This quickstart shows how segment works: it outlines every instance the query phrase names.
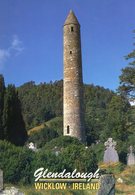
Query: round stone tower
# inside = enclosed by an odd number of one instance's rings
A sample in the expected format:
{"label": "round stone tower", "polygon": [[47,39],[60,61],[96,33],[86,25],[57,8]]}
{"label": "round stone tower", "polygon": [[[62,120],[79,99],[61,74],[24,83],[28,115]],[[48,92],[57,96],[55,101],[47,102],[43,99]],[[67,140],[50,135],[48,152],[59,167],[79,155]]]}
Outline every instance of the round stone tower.
{"label": "round stone tower", "polygon": [[76,17],[73,12],[71,10],[64,24],[64,99],[63,107],[64,119],[64,135],[66,135],[78,138],[79,140],[83,142],[85,141],[84,124],[83,102],[83,88],[82,67],[81,46],[80,29],[80,25]]}

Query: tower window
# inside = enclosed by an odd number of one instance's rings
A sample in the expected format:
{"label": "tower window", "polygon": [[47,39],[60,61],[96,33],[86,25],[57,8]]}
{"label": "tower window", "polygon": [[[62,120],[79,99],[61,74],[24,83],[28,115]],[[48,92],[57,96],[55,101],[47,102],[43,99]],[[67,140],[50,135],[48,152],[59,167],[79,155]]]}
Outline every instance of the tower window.
{"label": "tower window", "polygon": [[74,29],[72,25],[71,30],[71,32],[74,32]]}
{"label": "tower window", "polygon": [[67,134],[69,134],[70,133],[69,124],[67,127]]}
{"label": "tower window", "polygon": [[70,54],[72,54],[72,51],[70,51]]}

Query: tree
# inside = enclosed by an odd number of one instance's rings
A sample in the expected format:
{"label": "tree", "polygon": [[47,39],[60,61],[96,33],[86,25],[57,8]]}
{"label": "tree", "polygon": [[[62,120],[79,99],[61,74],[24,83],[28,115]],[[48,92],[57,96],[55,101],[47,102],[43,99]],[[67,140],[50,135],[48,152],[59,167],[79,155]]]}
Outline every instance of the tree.
{"label": "tree", "polygon": [[0,139],[3,139],[4,137],[3,123],[2,118],[3,114],[4,100],[5,86],[4,79],[3,75],[0,75]]}
{"label": "tree", "polygon": [[128,113],[130,109],[130,106],[128,102],[124,97],[115,95],[117,96],[113,96],[111,101],[109,105],[108,106],[107,113],[106,126],[106,130],[103,135],[101,136],[105,138],[103,139],[108,139],[106,138],[111,137],[115,139],[115,140],[119,140],[123,141],[127,140],[129,134],[128,130],[129,124],[130,124],[128,118],[129,120]]}
{"label": "tree", "polygon": [[62,105],[63,97],[62,92],[63,86],[62,88],[63,82],[61,81],[56,81],[53,83],[51,82],[47,84],[48,83],[41,83],[38,85],[31,81],[31,82],[26,83],[20,87],[18,89],[19,98],[21,102],[22,106],[22,110],[26,126],[27,129],[29,129],[47,121],[57,116],[58,117],[62,115]]}
{"label": "tree", "polygon": [[[122,69],[122,73],[119,78],[120,78],[120,84],[119,91],[123,94],[130,98],[135,98],[135,48],[133,51],[126,56],[125,57],[126,60],[131,60],[128,65],[128,66]],[[135,29],[134,32],[135,34]],[[135,46],[135,43],[134,44]]]}
{"label": "tree", "polygon": [[85,85],[84,88],[84,95],[85,113],[85,127],[87,139],[87,144],[90,145],[93,143],[97,142],[100,138],[101,132],[104,132],[106,122],[107,112],[107,106],[110,102],[113,95],[114,97],[114,93],[111,91],[102,87],[90,85]]}
{"label": "tree", "polygon": [[26,140],[27,136],[27,133],[25,129],[25,123],[24,123],[21,111],[21,106],[20,102],[18,98],[18,93],[17,93],[14,85],[8,85],[7,89],[6,89],[4,105],[3,116],[4,135],[4,138],[12,143],[16,145],[23,145]]}

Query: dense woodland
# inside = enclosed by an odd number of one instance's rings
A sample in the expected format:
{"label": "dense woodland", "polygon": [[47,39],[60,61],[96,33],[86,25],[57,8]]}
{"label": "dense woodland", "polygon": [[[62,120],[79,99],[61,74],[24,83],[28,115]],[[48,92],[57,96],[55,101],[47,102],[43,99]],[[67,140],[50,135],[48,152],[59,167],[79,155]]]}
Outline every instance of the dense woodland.
{"label": "dense woodland", "polygon": [[[127,127],[129,122],[130,124],[129,114],[131,107],[127,99],[119,95],[118,95],[111,91],[102,87],[90,85],[84,85],[84,93],[85,115],[85,128],[87,136],[87,141],[88,145],[96,141],[101,140],[105,140],[108,136],[112,136],[116,139],[126,140],[127,135]],[[63,99],[63,84],[62,79],[61,81],[57,81],[53,83],[52,82],[48,83],[44,83],[37,85],[33,82],[29,82],[25,84],[17,89],[19,98],[21,102],[22,107],[22,111],[25,123],[27,130],[31,128],[47,121],[56,117],[62,117]]]}
{"label": "dense woodland", "polygon": [[[99,162],[103,160],[104,142],[111,136],[117,143],[117,148],[121,163],[125,164],[129,146],[131,145],[135,146],[135,106],[130,105],[129,100],[135,99],[135,50],[134,50],[124,58],[130,62],[122,71],[120,78],[120,84],[117,93],[99,86],[84,84],[84,96],[86,141],[85,145],[81,143],[75,138],[65,137],[62,136],[63,110],[63,80],[47,83],[34,84],[36,82],[31,81],[17,88],[13,85],[5,86],[4,77],[0,74],[0,155],[0,168],[4,170],[5,174],[4,175],[6,182],[19,183],[31,183],[33,178],[33,171],[37,168],[41,166],[49,168],[52,171],[59,171],[65,168],[70,171],[77,167],[78,171],[86,171],[95,170]],[[35,153],[26,148],[26,144],[31,141],[37,144],[39,151]],[[42,124],[42,128],[36,132],[30,133],[30,129]],[[55,156],[55,151],[56,147],[59,151],[59,155]],[[86,144],[88,147],[86,150]]]}

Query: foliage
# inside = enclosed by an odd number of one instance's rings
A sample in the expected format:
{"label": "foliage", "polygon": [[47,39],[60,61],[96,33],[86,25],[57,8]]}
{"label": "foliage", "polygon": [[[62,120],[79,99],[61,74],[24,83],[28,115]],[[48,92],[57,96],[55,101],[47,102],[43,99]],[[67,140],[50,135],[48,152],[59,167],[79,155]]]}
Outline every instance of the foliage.
{"label": "foliage", "polygon": [[4,97],[4,101],[3,118],[3,123],[4,135],[4,139],[5,139],[16,145],[23,145],[27,138],[27,133],[25,129],[25,123],[24,123],[21,111],[21,106],[19,98],[14,85],[8,85],[8,88],[7,86],[6,91]]}
{"label": "foliage", "polygon": [[[128,100],[134,101],[135,99],[135,49],[133,49],[126,57],[125,55],[125,59],[129,61],[128,65],[124,68],[123,67],[122,72],[119,78],[120,78],[120,85],[118,89],[118,90],[122,96],[127,97]],[[125,151],[123,150],[123,158],[126,154],[127,148],[131,145],[135,146],[134,145],[135,141],[135,119],[134,121],[135,115],[135,106],[131,106],[130,109],[128,106],[127,110],[129,111],[122,111],[122,115],[123,121],[119,120],[121,121],[121,126],[122,124],[124,125],[124,121],[125,119],[127,122],[127,117],[128,115],[128,122],[129,123],[125,122],[125,129],[123,125],[122,129],[121,127],[121,133],[123,128],[123,134],[125,137],[127,136],[126,142],[126,143],[121,144],[121,149],[122,147],[122,145],[127,145],[127,147]],[[135,33],[135,29],[133,32]],[[128,131],[128,135],[127,135],[127,131]],[[135,44],[135,43],[133,44],[134,46]],[[126,115],[126,119],[125,117]],[[126,134],[125,132],[126,130]]]}
{"label": "foliage", "polygon": [[124,170],[125,166],[121,163],[117,162],[118,163],[111,163],[107,164],[101,163],[99,166],[101,173],[103,172],[104,173],[109,174],[107,173],[112,174],[119,174]]}
{"label": "foliage", "polygon": [[45,167],[43,168],[47,169],[52,172],[56,172],[60,170],[58,169],[61,169],[61,163],[59,159],[55,154],[53,151],[44,150],[44,148],[42,148],[36,155],[35,161],[34,162],[34,166],[35,170],[36,170],[41,167]]}
{"label": "foliage", "polygon": [[105,127],[107,114],[106,110],[109,103],[114,95],[115,94],[111,91],[102,87],[90,85],[85,85],[84,88],[84,95],[85,113],[85,125],[87,136],[87,144],[90,145],[90,144],[95,142],[100,139],[100,135],[102,131],[103,132]]}
{"label": "foliage", "polygon": [[102,138],[104,136],[106,140],[109,137],[111,137],[115,139],[116,140],[120,140],[125,141],[127,138],[129,134],[128,129],[129,122],[128,113],[130,109],[130,105],[126,99],[124,97],[120,96],[116,95],[118,96],[113,96],[109,104],[108,105],[107,110],[106,127],[105,132],[106,133],[102,134]]}
{"label": "foliage", "polygon": [[128,146],[132,145],[135,149],[135,129],[133,132],[132,131],[128,137]]}
{"label": "foliage", "polygon": [[[64,170],[65,168],[68,173],[70,171],[71,173],[74,169],[78,169],[76,170],[82,172],[87,172],[96,171],[97,167],[97,161],[96,156],[94,152],[91,148],[85,148],[85,146],[83,145],[77,145],[71,144],[64,148],[60,148],[60,147],[55,150],[55,148],[51,150],[45,150],[45,148],[42,148],[37,154],[37,158],[35,162],[35,169],[39,168],[40,167],[48,168],[50,172],[59,172]],[[58,149],[59,153],[55,153]]]}
{"label": "foliage", "polygon": [[[63,81],[56,81],[53,83],[51,82],[47,84],[48,83],[42,83],[38,85],[31,81],[31,82],[26,83],[20,87],[18,89],[19,96],[22,106],[22,110],[27,130],[28,129],[45,122],[53,118],[57,117],[61,117],[63,112],[63,105],[62,107],[63,101]],[[105,112],[106,108],[107,105],[113,95],[113,91],[107,90],[102,87],[90,85],[84,85],[84,97],[85,111],[85,115],[86,121],[90,120],[92,122],[90,122],[93,127],[94,131],[97,126],[103,128]],[[59,118],[57,119],[60,119],[60,124],[62,124],[62,120]],[[56,120],[56,127],[57,125],[58,124]],[[60,133],[58,134],[61,134],[61,132],[59,129]],[[95,119],[94,121],[93,123],[93,119]],[[60,128],[61,130],[61,125]]]}
{"label": "foliage", "polygon": [[5,87],[4,78],[1,74],[0,76],[0,139],[3,139],[4,137],[3,120],[2,122],[2,119],[3,115],[4,101]]}
{"label": "foliage", "polygon": [[19,98],[18,99],[18,94],[14,85],[8,85],[6,88],[4,82],[4,78],[1,74],[0,76],[0,139],[3,140],[5,139],[16,145],[23,145],[27,138],[27,133],[25,128],[25,124],[23,120],[21,108],[21,104]]}
{"label": "foliage", "polygon": [[119,140],[117,142],[117,148],[116,148],[118,152],[120,162],[124,163],[122,164],[127,164],[127,155],[129,148],[130,145],[129,144],[128,140],[123,141]]}
{"label": "foliage", "polygon": [[104,152],[105,146],[104,148],[104,143],[100,143],[102,142],[96,144],[92,144],[91,146],[96,155],[96,157],[98,161],[98,162],[102,162],[103,160]]}
{"label": "foliage", "polygon": [[61,160],[62,168],[66,168],[69,171],[74,171],[72,170],[77,169],[77,171],[84,172],[94,172],[96,171],[98,167],[97,164],[97,160],[96,156],[94,152],[91,148],[87,148],[83,145],[74,145],[72,144],[67,147],[63,151],[61,154]]}
{"label": "foliage", "polygon": [[4,94],[2,113],[2,126],[4,127],[5,139],[17,145],[23,145],[27,137],[25,129],[25,125],[26,123],[27,129],[41,123],[45,124],[45,127],[38,131],[30,134],[28,141],[37,144],[41,149],[35,153],[23,147],[22,148],[13,146],[7,142],[0,142],[0,160],[1,158],[0,167],[5,171],[5,181],[10,182],[31,183],[33,179],[33,175],[34,171],[41,166],[47,168],[51,171],[60,171],[66,168],[69,172],[76,168],[80,171],[94,171],[97,167],[98,162],[102,161],[104,149],[103,143],[109,137],[113,137],[118,143],[117,148],[121,162],[126,163],[127,148],[129,147],[129,144],[134,144],[135,139],[133,136],[135,131],[131,126],[132,122],[134,119],[134,111],[129,104],[126,98],[111,91],[98,86],[88,85],[84,85],[85,128],[88,148],[87,148],[75,138],[67,136],[62,136],[62,100],[63,102],[62,93],[62,81],[55,81],[57,82],[47,84],[45,83],[37,85],[33,82],[27,83],[17,89],[12,85],[10,85],[4,90],[4,81],[3,84]]}
{"label": "foliage", "polygon": [[54,130],[50,128],[46,127],[45,127],[39,131],[35,132],[31,134],[30,135],[27,141],[27,142],[31,142],[36,143],[36,144],[38,148],[43,147],[46,143],[50,141],[54,138],[58,137],[58,133]]}
{"label": "foliage", "polygon": [[60,148],[65,148],[69,145],[73,144],[74,145],[81,145],[81,142],[76,138],[75,138],[68,136],[61,136],[59,137],[54,139],[45,145],[44,149],[47,150],[51,150],[55,148],[55,147]]}
{"label": "foliage", "polygon": [[96,171],[97,167],[97,163],[96,156],[92,148],[85,148],[85,146],[80,144],[68,144],[67,147],[63,148],[58,155],[56,154],[54,150],[45,150],[45,148],[43,148],[37,152],[33,152],[30,150],[24,147],[17,147],[6,141],[0,141],[0,167],[4,172],[4,180],[7,184],[8,182],[16,184],[18,183],[27,185],[31,183],[35,180],[34,179],[33,175],[35,170],[41,167],[43,167],[48,170],[54,172],[58,172],[63,171],[65,168],[67,172],[76,169],[81,172],[88,171],[86,172]]}
{"label": "foliage", "polygon": [[59,136],[63,135],[63,117],[61,116],[62,117],[57,117],[50,120],[45,124],[48,126],[48,127],[53,129],[56,130]]}
{"label": "foliage", "polygon": [[57,116],[61,116],[62,114],[62,100],[63,102],[62,93],[62,81],[58,81],[53,83],[51,82],[47,84],[48,83],[41,83],[38,85],[36,85],[33,81],[26,83],[18,88],[19,97],[21,101],[23,114],[27,130],[33,127],[51,119]]}
{"label": "foliage", "polygon": [[[131,98],[135,98],[135,48],[133,51],[128,54],[125,58],[126,60],[130,60],[129,64],[128,65],[128,66],[122,69],[122,74],[120,76],[120,84],[119,91],[123,94]],[[135,34],[135,31],[134,32]]]}
{"label": "foliage", "polygon": [[[135,116],[131,117],[131,108],[127,100],[121,96],[116,94],[109,90],[102,87],[90,85],[84,85],[84,92],[85,124],[86,136],[87,140],[87,144],[90,145],[99,141],[100,140],[103,142],[110,136],[117,140],[123,140],[127,139],[129,135],[133,133],[130,129],[131,129],[131,122],[134,121],[134,117]],[[62,133],[62,128],[63,130],[62,123],[63,123],[62,118],[62,105],[63,95],[62,91],[63,83],[62,81],[57,81],[53,83],[51,82],[48,84],[44,83],[37,85],[33,82],[29,82],[18,88],[19,96],[23,109],[23,114],[25,122],[27,128],[33,127],[35,124],[39,124],[44,123],[51,129],[56,130],[61,137]]]}
{"label": "foliage", "polygon": [[0,170],[1,168],[4,172],[4,181],[6,182],[17,183],[19,182],[23,184],[26,184],[30,183],[32,176],[32,162],[34,159],[34,153],[31,151],[27,149],[19,147],[17,147],[6,141],[0,141]]}
{"label": "foliage", "polygon": [[[131,122],[134,121],[134,114],[131,118],[131,108],[128,102],[124,97],[120,96],[109,90],[102,87],[90,85],[84,85],[84,97],[85,119],[85,128],[86,132],[87,144],[89,147],[92,143],[103,142],[109,137],[113,137],[118,142],[122,140],[123,146],[126,140],[132,139],[133,131],[131,126]],[[62,135],[62,123],[63,123],[62,119],[62,93],[63,81],[57,81],[53,83],[52,82],[48,84],[44,83],[37,85],[33,82],[26,83],[18,89],[20,100],[22,104],[23,108],[23,114],[27,128],[31,127],[37,124],[45,123],[49,128],[57,131],[60,136]],[[46,149],[56,147],[54,146],[59,145],[55,140],[45,145]],[[56,104],[61,105],[57,107]],[[122,156],[122,160],[123,158],[124,152]],[[28,122],[30,118],[30,123]],[[44,112],[41,111],[44,109]],[[52,119],[48,121],[48,119]]]}
{"label": "foliage", "polygon": [[89,195],[87,194],[92,195],[96,195],[97,190],[89,190],[89,193],[88,190],[80,190],[82,191],[78,190],[69,190],[71,189],[67,190],[53,190],[55,189],[51,190],[43,190],[37,191],[34,187],[30,185],[31,186],[24,186],[26,187],[20,186],[20,190],[24,192],[25,194],[26,195]]}

